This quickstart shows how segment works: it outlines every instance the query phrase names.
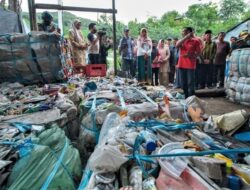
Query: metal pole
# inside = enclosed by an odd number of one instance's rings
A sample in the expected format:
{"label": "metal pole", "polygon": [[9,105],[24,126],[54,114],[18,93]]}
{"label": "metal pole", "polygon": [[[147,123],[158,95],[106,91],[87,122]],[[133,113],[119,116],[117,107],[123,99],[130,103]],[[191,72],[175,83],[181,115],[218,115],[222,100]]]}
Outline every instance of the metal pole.
{"label": "metal pole", "polygon": [[[63,18],[62,11],[63,10],[58,10],[58,22],[59,28],[61,29],[61,33],[63,36],[63,23],[62,16]],[[58,5],[61,5],[62,7],[62,0],[58,0]]]}
{"label": "metal pole", "polygon": [[36,25],[36,13],[35,4],[34,0],[28,0],[29,13],[30,21],[30,30],[33,31],[31,30],[36,30],[37,26]]}
{"label": "metal pole", "polygon": [[115,5],[115,0],[112,0],[112,7],[113,13],[112,11],[113,19],[113,43],[114,59],[114,67],[115,75],[117,75],[117,58],[116,49],[117,45],[116,40],[116,14],[115,16],[116,12]]}

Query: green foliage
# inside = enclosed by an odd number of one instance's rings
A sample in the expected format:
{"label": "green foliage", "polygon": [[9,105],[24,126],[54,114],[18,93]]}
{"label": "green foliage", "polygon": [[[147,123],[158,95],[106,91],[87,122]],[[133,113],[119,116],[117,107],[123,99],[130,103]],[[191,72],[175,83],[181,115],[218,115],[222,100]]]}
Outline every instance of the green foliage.
{"label": "green foliage", "polygon": [[244,0],[221,0],[220,5],[221,3],[220,15],[222,19],[226,21],[226,20],[236,18],[236,19],[240,17],[243,12],[245,11],[246,3],[245,4]]}
{"label": "green foliage", "polygon": [[214,29],[213,26],[217,26],[215,25],[219,24],[219,19],[217,5],[210,2],[211,3],[203,4],[197,4],[191,5],[186,13],[186,17],[188,20],[191,26],[193,26],[198,34],[200,34],[204,32],[204,30],[209,29]]}
{"label": "green foliage", "polygon": [[[63,32],[64,36],[68,36],[69,29],[70,29],[72,24],[75,19],[79,19],[81,21],[82,25],[82,31],[85,37],[88,33],[88,26],[91,22],[95,22],[89,19],[78,17],[70,12],[64,11],[63,14]],[[57,23],[58,23],[58,13],[56,12],[50,12],[53,17],[54,22]],[[29,14],[24,12],[23,15],[23,17],[26,23],[29,25]],[[37,13],[37,21],[38,23],[42,22],[41,15],[41,13]]]}
{"label": "green foliage", "polygon": [[[149,35],[152,39],[156,40],[176,37],[180,37],[182,28],[186,26],[190,26],[195,28],[197,35],[202,35],[206,29],[211,29],[215,35],[221,31],[226,31],[241,21],[250,18],[250,5],[245,3],[244,0],[220,0],[220,9],[216,3],[202,3],[194,4],[188,7],[187,13],[181,14],[176,11],[171,11],[167,12],[160,17],[162,18],[158,18],[154,16],[149,17],[146,22],[140,23],[137,19],[129,21],[127,26],[129,26],[131,37],[137,38],[142,27],[146,27],[148,29]],[[98,29],[105,28],[107,32],[107,36],[112,37],[113,35],[112,15],[108,14],[101,14],[98,19],[97,24]],[[63,15],[64,35],[67,36],[72,23],[77,17],[73,14],[65,11]],[[126,26],[123,22],[117,21],[116,26],[117,42],[123,35],[123,30]],[[85,37],[88,33],[88,24],[95,21],[84,18],[79,18],[82,23],[82,30]],[[29,22],[29,18],[28,13],[23,13],[23,17],[27,24]],[[55,22],[58,20],[56,12],[51,12]],[[41,22],[41,13],[37,13],[38,22]]]}

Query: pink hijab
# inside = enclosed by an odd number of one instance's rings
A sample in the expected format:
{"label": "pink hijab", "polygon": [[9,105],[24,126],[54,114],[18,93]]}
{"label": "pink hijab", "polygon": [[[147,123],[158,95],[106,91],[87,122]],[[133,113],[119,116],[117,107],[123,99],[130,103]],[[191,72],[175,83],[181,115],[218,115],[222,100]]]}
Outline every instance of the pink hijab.
{"label": "pink hijab", "polygon": [[158,49],[159,54],[162,60],[163,58],[163,60],[165,59],[169,56],[167,54],[168,50],[167,52],[168,48],[168,46],[164,43],[163,48],[162,46],[162,41],[164,40],[160,39],[158,43],[157,49]]}

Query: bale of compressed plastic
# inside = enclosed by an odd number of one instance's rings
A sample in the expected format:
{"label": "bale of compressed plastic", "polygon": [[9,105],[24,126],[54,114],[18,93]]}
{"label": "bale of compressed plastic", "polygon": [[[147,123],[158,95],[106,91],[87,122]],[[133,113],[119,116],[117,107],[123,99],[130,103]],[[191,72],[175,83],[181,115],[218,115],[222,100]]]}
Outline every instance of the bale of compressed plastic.
{"label": "bale of compressed plastic", "polygon": [[236,90],[238,81],[238,77],[229,77],[226,82],[226,92],[227,96],[231,102],[232,101],[235,102],[236,94]]}
{"label": "bale of compressed plastic", "polygon": [[25,34],[20,34],[16,33],[18,34],[6,35],[1,35],[0,38],[0,62],[4,61],[8,61],[13,59],[13,57],[18,58],[16,59],[27,57],[31,57],[31,52],[26,50],[29,50],[29,36]]}
{"label": "bale of compressed plastic", "polygon": [[241,69],[241,66],[240,68],[240,70],[242,70],[242,72],[242,73],[246,74],[247,77],[250,77],[250,48],[243,48],[245,49],[241,49],[240,59],[239,62],[240,66],[243,65],[242,66],[244,67]]}
{"label": "bale of compressed plastic", "polygon": [[60,49],[60,45],[59,40],[60,42],[60,38],[59,36],[54,34],[55,33],[36,32],[32,32],[31,34],[30,32],[30,40],[31,48],[35,57],[35,62],[39,65],[40,65],[41,70],[39,71],[41,72],[43,76],[45,81],[56,81],[60,79],[59,73],[57,73],[61,70],[62,64],[61,66]]}
{"label": "bale of compressed plastic", "polygon": [[[32,32],[28,35],[30,36],[30,41],[31,47],[34,51],[38,58],[45,56],[56,56],[60,55],[60,46],[59,42],[61,37],[53,33],[39,32]],[[39,56],[41,57],[38,57]]]}
{"label": "bale of compressed plastic", "polygon": [[241,77],[247,77],[248,75],[248,70],[247,72],[248,65],[248,61],[246,60],[247,56],[245,51],[243,49],[239,49],[237,50],[239,53],[239,59],[238,57],[239,61],[239,66],[238,64],[239,68],[239,73]]}
{"label": "bale of compressed plastic", "polygon": [[240,77],[237,83],[236,87],[236,91],[240,93],[243,93],[243,89],[245,85],[246,81],[246,77]]}
{"label": "bale of compressed plastic", "polygon": [[38,71],[33,62],[32,54],[31,49],[29,43],[29,36],[24,34],[15,34],[13,35],[9,35],[1,36],[0,39],[0,69],[1,71],[0,82],[4,82],[6,81],[11,82],[22,81],[25,83],[26,81],[30,81],[39,82],[39,79],[33,76],[37,75]]}
{"label": "bale of compressed plastic", "polygon": [[62,80],[62,68],[60,56],[60,39],[57,35],[53,34],[37,32],[37,33],[29,35],[23,34],[17,34],[5,35],[0,37],[0,68],[1,72],[0,78],[0,82],[19,82],[25,84],[48,83],[56,82]]}
{"label": "bale of compressed plastic", "polygon": [[8,185],[8,190],[15,190],[42,189],[65,189],[72,190],[76,188],[75,186],[81,176],[81,163],[78,150],[72,147],[69,141],[66,137],[63,130],[56,126],[42,132],[41,134],[37,136],[37,142],[33,144],[31,143],[27,143],[22,146],[26,151],[26,155],[22,156],[20,160],[17,161],[9,178]]}
{"label": "bale of compressed plastic", "polygon": [[235,51],[232,52],[230,59],[230,76],[235,76],[239,77],[239,65],[238,67],[239,63],[239,57],[240,51],[235,50]]}

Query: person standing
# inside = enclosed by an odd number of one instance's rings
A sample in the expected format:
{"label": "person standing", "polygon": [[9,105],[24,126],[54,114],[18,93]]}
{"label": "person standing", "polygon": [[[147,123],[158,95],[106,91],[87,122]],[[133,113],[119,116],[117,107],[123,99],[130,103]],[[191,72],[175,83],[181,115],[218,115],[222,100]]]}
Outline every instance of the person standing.
{"label": "person standing", "polygon": [[166,43],[166,45],[170,47],[172,44],[172,39],[171,38],[167,38]]}
{"label": "person standing", "polygon": [[225,86],[224,85],[225,70],[226,64],[226,60],[227,56],[230,52],[230,46],[229,42],[224,41],[225,36],[225,32],[220,32],[218,36],[217,49],[215,57],[215,72],[214,77],[216,80],[217,84],[217,88]]}
{"label": "person standing", "polygon": [[89,30],[90,32],[87,37],[89,42],[88,55],[89,63],[92,64],[98,64],[99,62],[99,55],[100,47],[99,36],[95,34],[97,33],[96,24],[94,23],[90,23],[89,26]]}
{"label": "person standing", "polygon": [[146,82],[150,84],[151,82],[152,73],[151,62],[152,43],[151,39],[148,36],[147,30],[146,28],[142,28],[140,32],[140,36],[138,37],[137,44],[137,61],[138,67],[137,65],[138,75],[138,81],[141,82]]}
{"label": "person standing", "polygon": [[197,55],[198,57],[201,53],[201,46],[200,41],[196,38],[194,37],[193,28],[191,27],[185,27],[182,32],[182,34],[183,38],[177,42],[176,47],[179,48],[180,53],[179,56],[178,64],[177,66],[180,72],[181,81],[183,90],[186,98],[195,94],[195,75],[196,63]]}
{"label": "person standing", "polygon": [[232,36],[230,39],[230,44],[231,42],[230,46],[231,44],[230,54],[233,50],[237,49],[237,37]]}
{"label": "person standing", "polygon": [[99,63],[107,65],[107,60],[109,48],[110,50],[112,47],[112,41],[108,38],[106,34],[105,35],[101,35],[99,38],[100,44],[100,49],[99,53],[100,55],[99,59]]}
{"label": "person standing", "polygon": [[216,43],[212,41],[212,32],[211,30],[207,30],[205,33],[205,38],[204,36],[205,43],[204,47],[202,51],[202,60],[200,66],[200,71],[198,74],[199,81],[200,85],[199,87],[200,89],[204,89],[206,85],[208,88],[212,88],[213,78],[213,74],[214,60],[216,52],[217,47]]}
{"label": "person standing", "polygon": [[43,12],[41,16],[43,21],[42,23],[38,23],[38,31],[42,31],[52,33],[60,34],[61,32],[60,28],[58,28],[58,26],[53,22],[53,18],[51,14],[47,11]]}
{"label": "person standing", "polygon": [[169,76],[170,68],[169,63],[170,53],[169,46],[167,45],[165,45],[164,40],[161,39],[158,44],[158,47],[157,47],[159,54],[158,62],[160,63],[160,68],[159,72],[160,84],[166,87],[168,87],[169,83]]}
{"label": "person standing", "polygon": [[77,18],[72,24],[72,26],[70,30],[69,31],[69,39],[72,47],[73,53],[74,64],[77,65],[85,66],[86,64],[86,59],[85,54],[86,56],[86,50],[88,46],[85,40],[81,31],[81,23]]}
{"label": "person standing", "polygon": [[174,38],[173,40],[173,44],[170,47],[170,58],[169,62],[170,66],[169,81],[170,83],[174,84],[175,78],[176,66],[178,59],[178,49],[176,48],[176,44],[178,40],[178,38]]}
{"label": "person standing", "polygon": [[152,67],[152,85],[158,86],[159,82],[159,73],[160,63],[158,61],[159,55],[157,47],[157,43],[154,39],[152,42],[153,42],[152,53],[151,51]]}
{"label": "person standing", "polygon": [[122,58],[122,71],[125,72],[127,77],[133,77],[134,75],[134,67],[133,54],[134,44],[132,39],[129,35],[129,30],[130,29],[126,28],[124,30],[124,35],[122,39],[120,41],[118,49],[120,54]]}

